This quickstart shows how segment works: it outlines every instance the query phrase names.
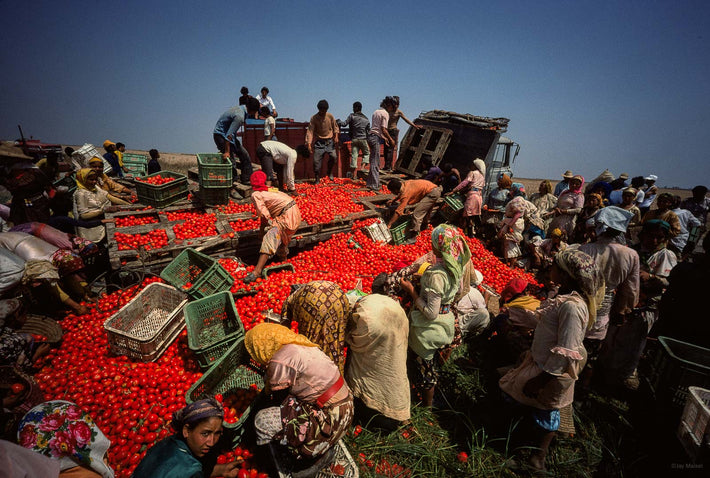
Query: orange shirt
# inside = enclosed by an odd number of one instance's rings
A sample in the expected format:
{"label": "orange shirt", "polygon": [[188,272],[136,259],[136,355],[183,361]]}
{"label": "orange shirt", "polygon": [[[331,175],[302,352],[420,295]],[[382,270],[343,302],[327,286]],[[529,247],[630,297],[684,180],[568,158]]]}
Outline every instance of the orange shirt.
{"label": "orange shirt", "polygon": [[398,198],[400,202],[396,212],[397,214],[402,215],[406,206],[411,204],[415,204],[437,187],[435,184],[427,180],[419,179],[415,180],[408,180],[404,182]]}

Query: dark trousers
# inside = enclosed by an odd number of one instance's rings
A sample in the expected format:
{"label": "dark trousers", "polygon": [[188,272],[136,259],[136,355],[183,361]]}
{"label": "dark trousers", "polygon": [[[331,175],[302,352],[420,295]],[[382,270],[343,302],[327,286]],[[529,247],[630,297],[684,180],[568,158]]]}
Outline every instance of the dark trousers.
{"label": "dark trousers", "polygon": [[273,158],[263,146],[259,145],[257,148],[256,153],[260,163],[262,171],[266,174],[267,181],[272,181],[274,185],[283,185],[284,178],[283,177],[284,165],[274,162]]}
{"label": "dark trousers", "polygon": [[319,139],[315,141],[313,159],[314,173],[317,180],[320,176],[323,156],[327,153],[329,157],[328,162],[327,174],[331,176],[333,167],[337,158],[337,153],[335,150],[333,138],[329,139]]}
{"label": "dark trousers", "polygon": [[[250,185],[250,177],[253,171],[250,156],[237,138],[230,142],[230,160],[232,164],[233,171],[235,179],[237,176],[237,166],[235,157],[239,159],[239,170],[241,171],[240,180],[241,184]],[[218,149],[221,153],[225,152],[227,141],[222,135],[214,133],[213,136],[214,141]]]}

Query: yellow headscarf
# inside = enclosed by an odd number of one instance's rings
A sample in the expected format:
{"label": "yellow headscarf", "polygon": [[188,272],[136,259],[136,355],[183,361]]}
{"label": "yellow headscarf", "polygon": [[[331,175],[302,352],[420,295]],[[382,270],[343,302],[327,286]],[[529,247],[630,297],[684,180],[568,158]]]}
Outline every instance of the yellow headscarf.
{"label": "yellow headscarf", "polygon": [[318,347],[304,336],[296,333],[281,325],[272,323],[262,323],[257,325],[247,332],[244,339],[244,343],[247,350],[253,359],[257,362],[263,365],[267,365],[277,351],[284,345],[293,344],[311,347]]}
{"label": "yellow headscarf", "polygon": [[83,168],[77,172],[76,176],[76,180],[78,188],[88,190],[93,192],[96,191],[96,186],[90,189],[86,183],[88,176],[92,173],[97,174],[94,170],[90,168]]}

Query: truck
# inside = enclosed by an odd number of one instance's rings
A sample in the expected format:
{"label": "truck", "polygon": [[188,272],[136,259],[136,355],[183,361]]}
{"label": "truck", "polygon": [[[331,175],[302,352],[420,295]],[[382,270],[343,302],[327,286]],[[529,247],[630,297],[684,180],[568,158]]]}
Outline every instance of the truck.
{"label": "truck", "polygon": [[421,113],[414,123],[422,128],[410,127],[403,138],[394,168],[396,172],[410,176],[419,177],[425,172],[423,164],[425,158],[430,159],[433,165],[440,167],[450,162],[465,178],[472,165],[473,160],[477,158],[484,160],[486,167],[486,186],[482,192],[484,203],[491,190],[497,187],[497,178],[502,172],[512,177],[512,166],[520,150],[519,144],[501,134],[507,131],[509,119],[485,117],[438,110]]}

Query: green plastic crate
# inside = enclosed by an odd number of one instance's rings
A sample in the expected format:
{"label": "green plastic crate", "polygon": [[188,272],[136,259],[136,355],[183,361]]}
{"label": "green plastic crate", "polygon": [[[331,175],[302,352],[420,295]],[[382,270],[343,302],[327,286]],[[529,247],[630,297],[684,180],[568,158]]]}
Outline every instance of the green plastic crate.
{"label": "green plastic crate", "polygon": [[148,157],[145,155],[133,153],[123,153],[123,163],[124,167],[128,170],[128,174],[135,176],[145,176],[147,173],[147,169]]}
{"label": "green plastic crate", "polygon": [[392,237],[392,240],[395,245],[400,245],[407,241],[407,232],[412,222],[411,217],[405,216],[398,219],[393,225],[390,229],[390,233]]}
{"label": "green plastic crate", "polygon": [[209,256],[202,254],[191,248],[186,248],[169,264],[163,270],[160,275],[165,281],[186,293],[193,299],[200,299],[222,291],[229,291],[235,280],[218,261]]}
{"label": "green plastic crate", "polygon": [[224,291],[190,303],[185,306],[184,312],[188,335],[188,346],[195,354],[199,365],[204,369],[208,368],[221,358],[234,342],[244,336],[244,328],[235,306],[232,295],[229,291]]}
{"label": "green plastic crate", "polygon": [[198,153],[197,156],[199,179],[199,184],[201,188],[218,188],[231,187],[233,178],[232,175],[232,165],[230,161],[223,158],[221,153]]}
{"label": "green plastic crate", "polygon": [[231,187],[218,187],[210,188],[200,187],[199,195],[201,200],[204,205],[209,206],[224,205],[229,203]]}
{"label": "green plastic crate", "polygon": [[648,372],[648,380],[657,397],[661,401],[668,403],[679,409],[685,405],[689,386],[696,386],[710,389],[710,349],[705,348],[668,337],[661,336],[657,339],[660,345],[654,352],[651,365]]}
{"label": "green plastic crate", "polygon": [[439,211],[444,218],[447,222],[453,221],[460,215],[463,210],[464,206],[463,198],[457,194],[453,194],[444,198],[444,203]]}
{"label": "green plastic crate", "polygon": [[[249,365],[250,357],[244,345],[244,339],[241,338],[234,342],[224,355],[187,391],[185,399],[187,404],[206,398],[213,397],[217,394],[228,394],[239,389],[248,389],[253,383],[261,390],[264,386],[263,375]],[[244,431],[244,425],[250,416],[250,407],[248,407],[237,422],[231,424],[224,421],[223,426],[231,437],[233,446],[238,446]]]}
{"label": "green plastic crate", "polygon": [[144,177],[144,179],[160,176],[167,178],[172,177],[176,180],[157,186],[139,180],[135,181],[136,193],[139,202],[158,208],[166,207],[187,197],[189,192],[188,187],[187,176],[169,171],[162,171]]}

